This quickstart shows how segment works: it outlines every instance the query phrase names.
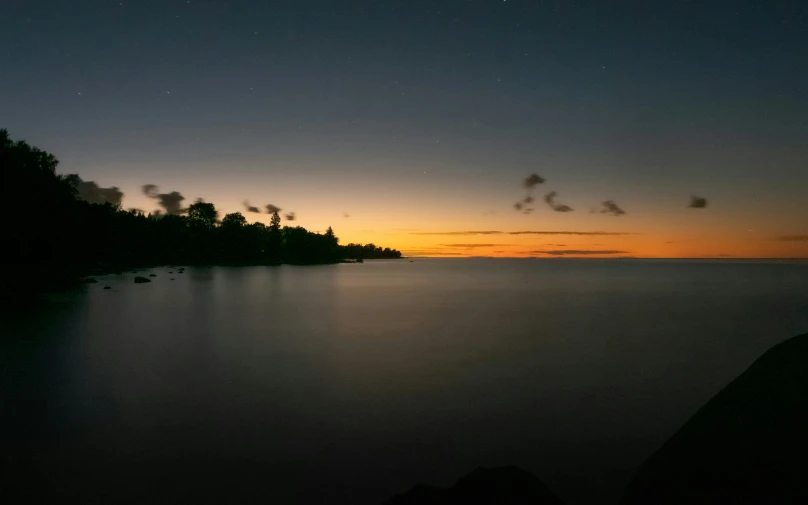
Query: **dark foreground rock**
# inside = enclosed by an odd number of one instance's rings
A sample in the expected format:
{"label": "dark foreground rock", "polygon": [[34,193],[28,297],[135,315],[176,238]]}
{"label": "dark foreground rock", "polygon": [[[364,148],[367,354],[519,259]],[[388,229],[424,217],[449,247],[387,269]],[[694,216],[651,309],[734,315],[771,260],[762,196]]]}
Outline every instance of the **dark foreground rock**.
{"label": "dark foreground rock", "polygon": [[104,286],[103,288],[104,290],[108,290],[112,289],[111,286]]}
{"label": "dark foreground rock", "polygon": [[149,273],[149,277],[156,277],[156,274],[152,274],[154,273],[150,274]]}
{"label": "dark foreground rock", "polygon": [[397,495],[387,501],[384,505],[474,505],[478,504],[505,505],[564,505],[562,501],[554,494],[535,476],[515,466],[490,468],[479,468],[458,480],[453,486],[447,489],[424,485],[417,485],[406,493]]}
{"label": "dark foreground rock", "polygon": [[808,503],[808,333],[786,341],[769,350],[705,405],[641,467],[627,490],[621,503],[625,505],[648,504],[787,504]]}
{"label": "dark foreground rock", "polygon": [[134,279],[134,283],[147,283],[152,281],[148,278],[140,276],[136,276]]}

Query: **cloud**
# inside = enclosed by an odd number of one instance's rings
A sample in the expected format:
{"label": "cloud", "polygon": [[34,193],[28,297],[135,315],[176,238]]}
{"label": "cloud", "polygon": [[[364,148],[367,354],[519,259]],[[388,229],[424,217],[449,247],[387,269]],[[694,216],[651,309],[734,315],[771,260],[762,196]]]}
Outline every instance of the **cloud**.
{"label": "cloud", "polygon": [[601,207],[598,212],[604,214],[611,214],[615,216],[619,216],[627,213],[612,200],[608,200],[601,203]]}
{"label": "cloud", "polygon": [[257,207],[250,205],[248,201],[246,199],[243,203],[243,204],[247,212],[254,213],[261,213],[260,209]]}
{"label": "cloud", "polygon": [[529,189],[537,185],[545,182],[545,179],[538,175],[534,173],[525,178],[523,182],[523,186]]}
{"label": "cloud", "polygon": [[349,218],[351,217],[349,213],[345,212],[343,212],[343,218]]}
{"label": "cloud", "polygon": [[636,233],[616,232],[608,232],[594,231],[590,232],[572,231],[515,231],[513,232],[506,232],[511,235],[565,235],[588,236],[619,236],[636,235]]}
{"label": "cloud", "polygon": [[786,236],[781,236],[777,238],[777,240],[782,241],[808,241],[808,235],[788,235]]}
{"label": "cloud", "polygon": [[156,185],[152,184],[146,184],[142,186],[142,190],[144,194],[148,197],[153,198],[157,198],[158,191],[158,187]]}
{"label": "cloud", "polygon": [[410,235],[492,235],[503,234],[503,231],[451,231],[447,232],[411,232]]}
{"label": "cloud", "polygon": [[286,220],[291,221],[297,220],[296,219],[296,215],[294,212],[290,212],[285,215]]}
{"label": "cloud", "polygon": [[272,204],[268,204],[264,207],[267,209],[267,213],[270,214],[279,213],[283,210],[282,209]]}
{"label": "cloud", "polygon": [[513,206],[516,211],[521,211],[523,208],[523,204],[522,202],[518,202],[513,205]]}
{"label": "cloud", "polygon": [[526,214],[530,214],[532,213],[534,209],[532,208],[527,208],[521,213]]}
{"label": "cloud", "polygon": [[544,198],[545,202],[556,212],[570,212],[574,210],[567,205],[556,203],[555,200],[557,193],[556,191],[550,191]]}
{"label": "cloud", "polygon": [[709,205],[706,198],[693,195],[691,198],[690,205],[689,203],[688,208],[705,208]]}
{"label": "cloud", "polygon": [[462,248],[472,248],[489,247],[502,246],[506,246],[509,244],[439,244],[443,247]]}
{"label": "cloud", "polygon": [[565,249],[561,250],[543,250],[531,251],[531,253],[540,254],[544,254],[556,256],[573,255],[604,255],[625,254],[629,253],[627,251],[613,250],[586,250]]}
{"label": "cloud", "polygon": [[532,203],[534,200],[534,198],[533,197],[528,195],[523,199],[523,203],[526,204]]}
{"label": "cloud", "polygon": [[147,184],[142,186],[143,193],[150,198],[157,199],[160,206],[165,210],[165,214],[170,215],[179,215],[187,211],[187,209],[182,208],[181,202],[186,198],[178,192],[174,191],[170,193],[158,193],[158,186],[151,184]]}
{"label": "cloud", "polygon": [[406,251],[408,255],[415,256],[463,256],[463,253],[457,252],[445,252],[433,251],[415,250],[410,251]]}
{"label": "cloud", "polygon": [[449,236],[492,235],[508,234],[509,235],[561,235],[584,236],[623,236],[638,235],[637,233],[627,232],[582,231],[546,231],[542,230],[518,231],[510,231],[510,232],[494,230],[482,230],[480,231],[472,230],[466,231],[454,231],[432,232],[411,232],[410,235],[438,235]]}
{"label": "cloud", "polygon": [[116,187],[102,188],[92,181],[85,181],[78,179],[77,189],[80,197],[90,203],[97,204],[109,203],[113,205],[120,205],[124,194]]}

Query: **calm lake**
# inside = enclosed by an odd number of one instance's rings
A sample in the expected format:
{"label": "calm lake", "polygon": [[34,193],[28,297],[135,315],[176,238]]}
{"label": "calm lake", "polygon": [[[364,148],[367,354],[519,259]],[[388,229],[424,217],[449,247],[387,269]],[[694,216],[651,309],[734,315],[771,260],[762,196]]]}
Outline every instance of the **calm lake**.
{"label": "calm lake", "polygon": [[3,316],[0,343],[0,457],[6,467],[0,482],[0,501],[18,503],[58,493],[64,503],[180,503],[377,504],[420,481],[444,486],[478,466],[516,464],[536,474],[570,504],[615,503],[635,467],[661,445],[693,412],[773,344],[808,330],[808,262],[612,260],[419,259],[308,267],[190,268],[182,275],[163,267],[140,272],[158,274],[150,284],[133,284],[134,274],[98,278],[100,282],[53,298],[40,308]]}

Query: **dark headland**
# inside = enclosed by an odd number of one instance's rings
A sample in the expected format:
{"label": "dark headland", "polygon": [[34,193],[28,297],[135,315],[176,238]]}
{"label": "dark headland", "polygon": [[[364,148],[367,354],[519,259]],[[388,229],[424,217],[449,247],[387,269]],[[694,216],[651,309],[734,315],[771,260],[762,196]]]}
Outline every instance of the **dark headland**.
{"label": "dark headland", "polygon": [[[376,259],[398,259],[403,255],[397,250],[372,244],[341,244],[330,226],[322,233],[313,232],[299,226],[282,226],[278,209],[271,214],[269,226],[259,222],[251,223],[238,211],[221,217],[214,204],[200,199],[184,209],[178,203],[185,198],[176,193],[177,204],[159,212],[145,213],[136,209],[124,210],[119,203],[123,195],[116,187],[100,188],[74,174],[62,175],[56,173],[58,161],[55,156],[23,141],[13,141],[6,129],[0,129],[0,162],[4,187],[16,189],[7,193],[2,204],[6,215],[16,215],[20,209],[26,209],[26,218],[8,219],[0,239],[6,263],[15,267],[5,272],[2,297],[10,301],[52,289],[73,285],[83,276],[121,272],[132,269],[169,265],[270,265],[288,264],[305,265],[338,263],[347,260]],[[38,197],[35,206],[28,200],[33,193]],[[294,213],[285,218],[294,221]],[[89,284],[95,279],[84,279]]]}

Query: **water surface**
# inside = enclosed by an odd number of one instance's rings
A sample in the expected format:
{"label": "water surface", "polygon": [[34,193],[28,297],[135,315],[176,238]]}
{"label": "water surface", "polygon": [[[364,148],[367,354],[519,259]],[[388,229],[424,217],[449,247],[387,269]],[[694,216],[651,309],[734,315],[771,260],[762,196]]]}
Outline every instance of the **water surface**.
{"label": "water surface", "polygon": [[450,260],[383,261],[312,267],[191,268],[181,275],[159,267],[151,284],[133,285],[133,274],[107,277],[31,311],[4,317],[0,347],[2,442],[8,467],[0,493],[38,497],[53,493],[87,502],[176,503],[256,502],[302,504],[377,503],[419,481],[445,485],[477,466],[516,464],[537,474],[569,503],[614,503],[631,472],[707,400],[774,343],[808,330],[808,262],[454,259]]}

